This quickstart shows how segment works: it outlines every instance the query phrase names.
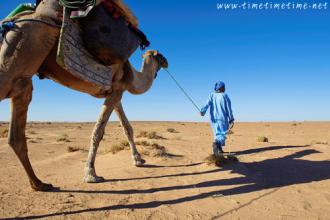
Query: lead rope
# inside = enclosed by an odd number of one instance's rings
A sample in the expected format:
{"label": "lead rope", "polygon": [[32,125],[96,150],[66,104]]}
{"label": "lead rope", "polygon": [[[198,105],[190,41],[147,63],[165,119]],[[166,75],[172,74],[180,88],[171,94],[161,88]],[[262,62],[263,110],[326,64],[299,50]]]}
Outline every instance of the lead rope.
{"label": "lead rope", "polygon": [[167,72],[167,73],[170,77],[175,83],[178,87],[184,94],[193,105],[196,109],[199,113],[200,111],[200,110],[196,103],[194,101],[188,94],[185,90],[175,78],[168,70],[169,69],[163,68],[164,71]]}

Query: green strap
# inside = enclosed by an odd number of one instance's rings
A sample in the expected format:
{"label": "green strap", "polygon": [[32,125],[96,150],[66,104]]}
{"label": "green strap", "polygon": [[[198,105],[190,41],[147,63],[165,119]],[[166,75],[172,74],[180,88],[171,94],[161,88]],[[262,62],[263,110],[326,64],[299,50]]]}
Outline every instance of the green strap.
{"label": "green strap", "polygon": [[33,4],[27,3],[23,3],[25,4],[21,4],[16,7],[6,18],[7,19],[11,18],[20,13],[26,11],[30,10],[31,12],[31,10],[34,11],[35,9],[35,5]]}
{"label": "green strap", "polygon": [[85,9],[91,6],[95,6],[96,4],[96,0],[59,0],[60,4],[61,5],[67,8],[72,9]]}

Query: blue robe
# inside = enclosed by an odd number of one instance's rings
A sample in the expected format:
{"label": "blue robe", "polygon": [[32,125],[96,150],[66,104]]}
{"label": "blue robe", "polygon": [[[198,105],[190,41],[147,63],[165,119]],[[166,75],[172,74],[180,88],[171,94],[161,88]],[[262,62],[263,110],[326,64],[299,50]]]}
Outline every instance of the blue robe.
{"label": "blue robe", "polygon": [[225,93],[219,93],[215,92],[210,95],[205,106],[201,109],[201,112],[204,116],[207,111],[209,107],[210,109],[210,120],[215,139],[215,142],[222,145],[223,147],[225,144],[226,136],[229,129],[229,123],[233,122],[234,120],[231,107],[231,102],[227,94]]}

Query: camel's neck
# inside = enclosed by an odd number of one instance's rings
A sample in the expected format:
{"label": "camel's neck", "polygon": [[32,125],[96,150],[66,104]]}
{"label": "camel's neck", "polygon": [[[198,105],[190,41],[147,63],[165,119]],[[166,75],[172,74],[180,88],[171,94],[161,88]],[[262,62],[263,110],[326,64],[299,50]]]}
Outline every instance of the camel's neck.
{"label": "camel's neck", "polygon": [[133,80],[131,84],[128,89],[129,92],[133,94],[140,94],[144,93],[149,90],[152,85],[154,79],[156,74],[159,70],[159,65],[154,59],[148,58],[143,61],[143,63],[142,68],[140,73],[132,68],[133,72]]}

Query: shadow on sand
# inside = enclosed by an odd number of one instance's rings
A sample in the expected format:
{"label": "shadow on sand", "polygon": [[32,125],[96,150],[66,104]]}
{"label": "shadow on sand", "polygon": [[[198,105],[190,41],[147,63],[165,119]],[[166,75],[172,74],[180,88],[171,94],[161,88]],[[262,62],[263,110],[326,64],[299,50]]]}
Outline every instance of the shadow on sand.
{"label": "shadow on sand", "polygon": [[[71,215],[90,212],[95,212],[111,210],[128,209],[141,209],[154,208],[163,205],[172,205],[202,199],[220,194],[224,196],[242,194],[268,189],[274,189],[260,196],[254,200],[258,199],[272,193],[280,187],[288,186],[296,184],[301,184],[330,179],[330,161],[311,161],[301,159],[302,157],[322,152],[311,149],[305,149],[309,146],[269,146],[271,147],[262,148],[240,152],[239,154],[248,154],[271,150],[304,148],[304,150],[279,158],[269,159],[258,162],[242,162],[228,165],[223,169],[229,170],[233,173],[237,173],[243,175],[243,177],[237,177],[230,179],[221,179],[185,185],[172,186],[146,189],[140,189],[101,191],[65,190],[60,190],[54,193],[62,192],[79,193],[126,194],[146,194],[196,188],[204,188],[222,186],[233,186],[232,188],[220,190],[216,190],[196,195],[192,195],[176,199],[121,205],[116,205],[72,211],[67,211],[42,215],[21,217],[21,219],[34,219],[43,218],[66,215]],[[212,170],[198,173],[184,173],[161,176],[116,180],[117,181],[124,181],[145,179],[171,177],[178,177],[192,175],[199,175],[216,172],[219,172],[219,169]]]}

